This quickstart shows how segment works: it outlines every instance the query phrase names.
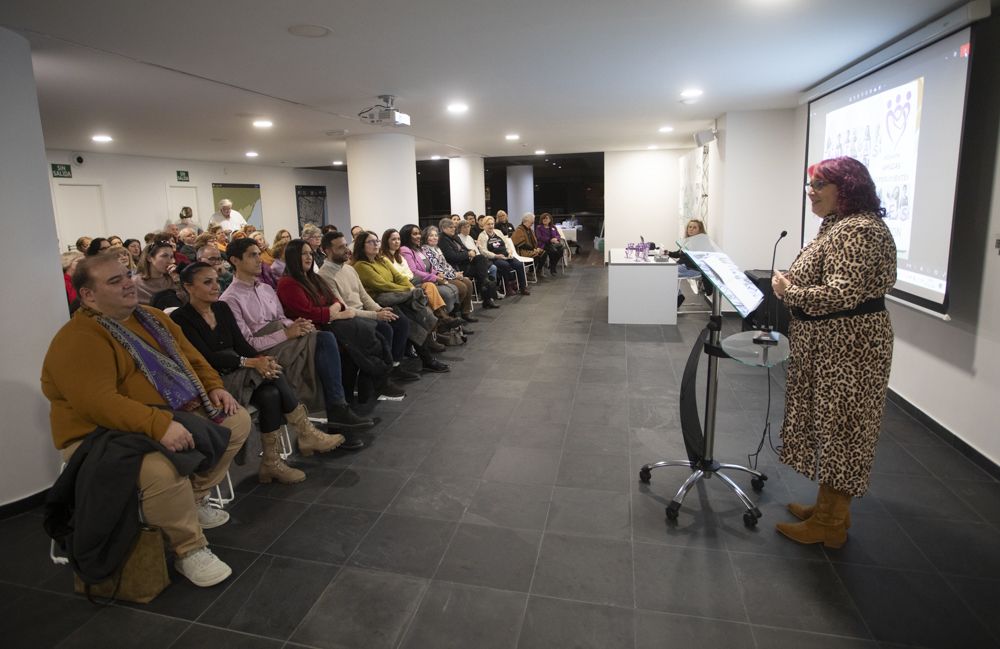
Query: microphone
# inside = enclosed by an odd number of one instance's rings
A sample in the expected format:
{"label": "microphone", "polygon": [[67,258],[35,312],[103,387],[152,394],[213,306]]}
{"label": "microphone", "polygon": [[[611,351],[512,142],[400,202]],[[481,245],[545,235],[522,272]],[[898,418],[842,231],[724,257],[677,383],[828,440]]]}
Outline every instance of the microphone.
{"label": "microphone", "polygon": [[[770,301],[773,294],[773,288],[772,291],[766,295],[764,303],[765,309],[765,316],[764,323],[760,329],[761,333],[754,337],[753,341],[755,344],[772,346],[778,343],[777,337],[773,333],[770,321]],[[775,268],[777,247],[781,240],[788,235],[787,230],[782,230],[774,245],[772,255],[772,262],[769,276],[769,280],[773,278]]]}

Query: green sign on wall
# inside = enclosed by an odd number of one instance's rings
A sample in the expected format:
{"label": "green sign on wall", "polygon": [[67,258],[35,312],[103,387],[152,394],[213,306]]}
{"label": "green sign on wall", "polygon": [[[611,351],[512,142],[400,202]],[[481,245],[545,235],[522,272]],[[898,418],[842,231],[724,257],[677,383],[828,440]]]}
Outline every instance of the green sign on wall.
{"label": "green sign on wall", "polygon": [[51,164],[52,176],[55,178],[72,178],[72,173],[70,164]]}
{"label": "green sign on wall", "polygon": [[189,172],[185,170],[177,170],[176,173],[177,181],[184,182],[189,182],[190,180],[189,176]]}

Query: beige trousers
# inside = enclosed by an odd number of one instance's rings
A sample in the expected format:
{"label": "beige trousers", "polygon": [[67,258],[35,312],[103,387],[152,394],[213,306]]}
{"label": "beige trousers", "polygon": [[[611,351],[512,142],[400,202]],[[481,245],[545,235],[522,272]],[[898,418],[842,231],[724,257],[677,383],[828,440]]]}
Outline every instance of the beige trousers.
{"label": "beige trousers", "polygon": [[[231,430],[229,445],[218,463],[206,472],[195,474],[188,477],[180,476],[172,463],[161,452],[148,453],[143,459],[138,480],[143,517],[148,524],[163,529],[171,548],[178,557],[183,557],[208,545],[198,520],[196,506],[225,475],[233,458],[245,441],[251,429],[251,419],[245,408],[241,407],[236,413],[220,423]],[[68,460],[81,442],[75,442],[61,451],[64,462]],[[205,414],[199,409],[196,414]]]}

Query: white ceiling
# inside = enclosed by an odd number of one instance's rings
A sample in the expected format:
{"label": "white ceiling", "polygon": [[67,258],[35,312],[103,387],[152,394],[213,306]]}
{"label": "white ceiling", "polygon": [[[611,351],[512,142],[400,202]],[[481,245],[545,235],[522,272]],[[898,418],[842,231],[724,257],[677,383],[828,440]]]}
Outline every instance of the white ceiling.
{"label": "white ceiling", "polygon": [[[542,149],[556,153],[693,146],[691,135],[727,111],[795,107],[799,93],[873,50],[963,2],[938,0],[632,0],[618,3],[587,0],[382,0],[370,3],[323,0],[172,0],[164,3],[129,0],[5,0],[0,6],[0,24],[21,32],[31,41],[46,147],[216,161],[244,161],[247,149],[259,151],[258,164],[313,166],[344,158],[344,129],[355,134],[382,130],[363,124],[354,116],[384,93],[397,95],[397,107],[412,116],[418,159],[459,154],[520,155]],[[287,30],[295,24],[320,24],[333,30],[327,38],[311,39],[292,36]],[[703,99],[689,106],[679,103],[679,92],[688,86],[704,89]],[[445,104],[463,99],[471,108],[462,118],[445,113]],[[252,117],[269,117],[276,125],[267,133],[251,127]],[[104,146],[89,141],[95,132],[108,132],[116,141]],[[667,123],[677,130],[665,136],[656,130]],[[505,141],[508,132],[520,133],[520,142]]]}

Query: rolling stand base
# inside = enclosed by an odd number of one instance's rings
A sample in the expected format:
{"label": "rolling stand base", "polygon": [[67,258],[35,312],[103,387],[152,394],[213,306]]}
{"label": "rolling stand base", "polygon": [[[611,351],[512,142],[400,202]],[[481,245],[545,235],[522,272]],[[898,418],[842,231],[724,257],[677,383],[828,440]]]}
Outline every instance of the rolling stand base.
{"label": "rolling stand base", "polygon": [[651,471],[658,468],[679,466],[689,468],[693,471],[677,492],[665,511],[667,519],[675,522],[686,495],[698,481],[716,476],[732,490],[745,507],[746,511],[743,516],[744,525],[749,528],[755,527],[762,514],[755,504],[739,486],[728,476],[721,472],[725,470],[741,471],[752,475],[751,485],[755,491],[761,491],[767,478],[765,474],[739,465],[722,463],[712,460],[705,460],[694,462],[687,460],[666,460],[644,465],[640,470],[639,478],[642,483],[648,484],[651,479]]}

